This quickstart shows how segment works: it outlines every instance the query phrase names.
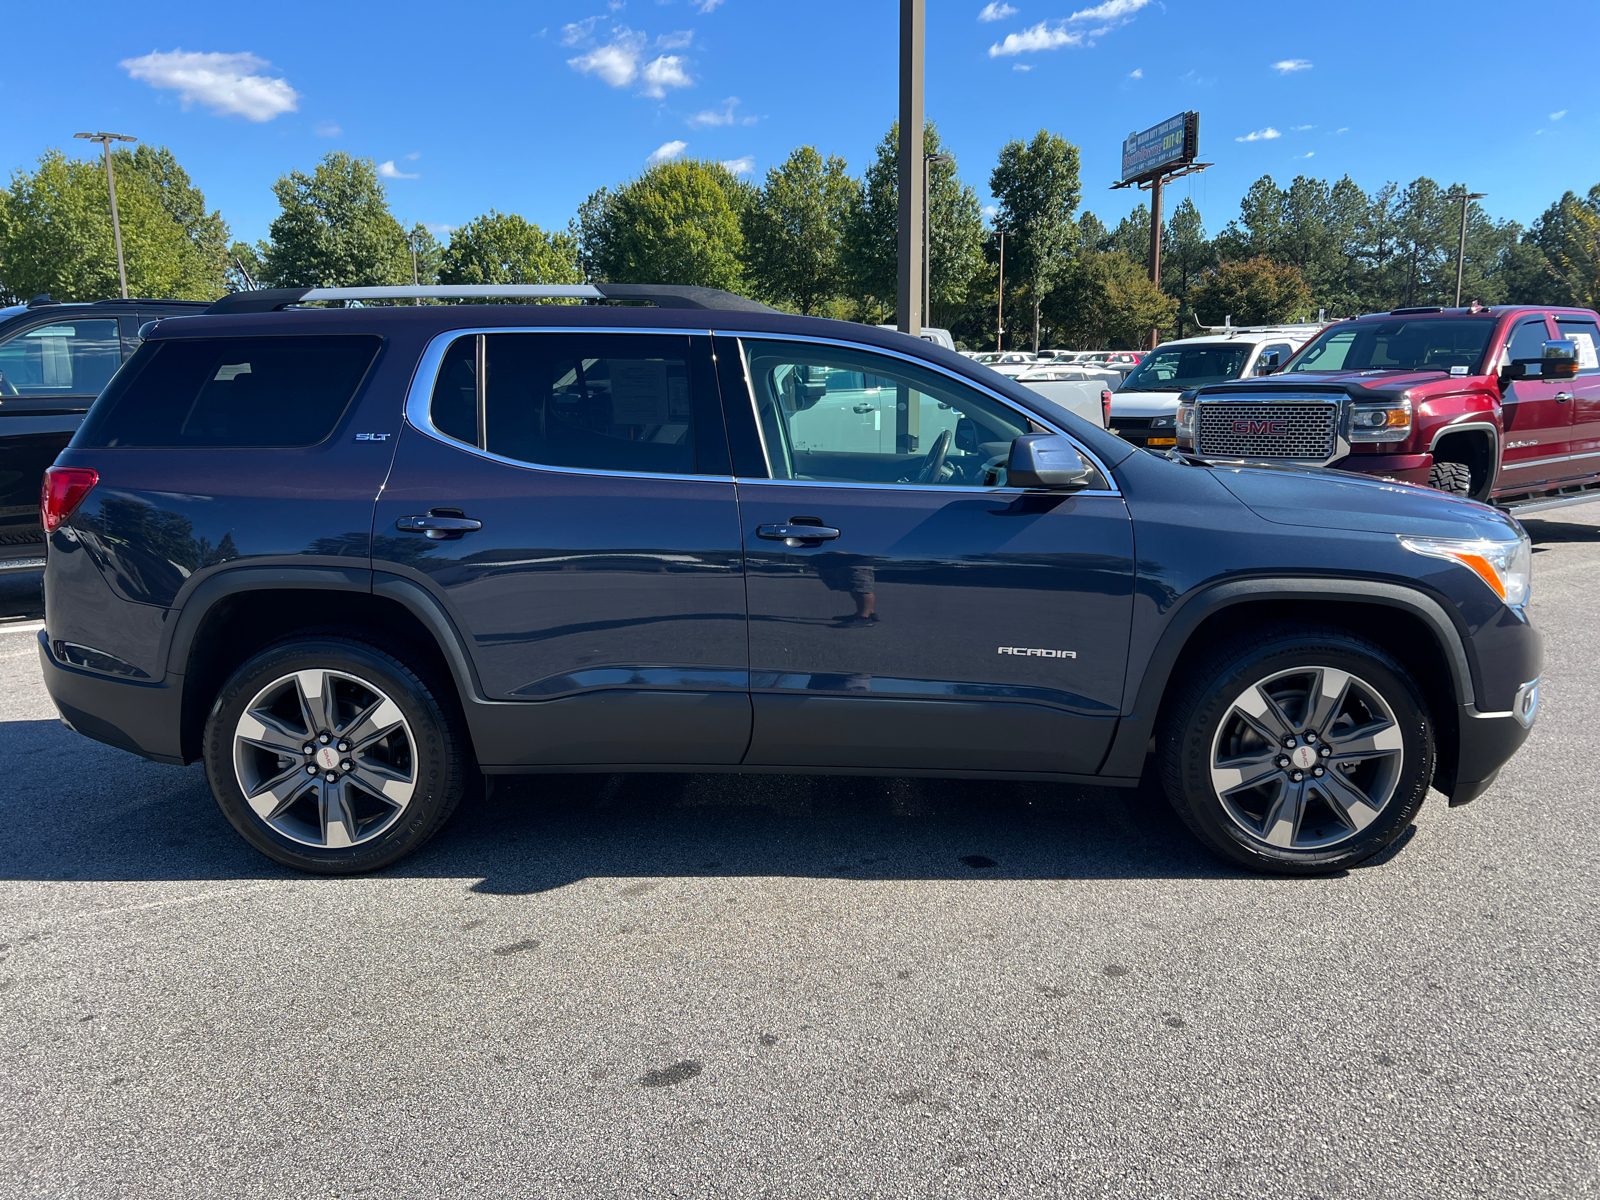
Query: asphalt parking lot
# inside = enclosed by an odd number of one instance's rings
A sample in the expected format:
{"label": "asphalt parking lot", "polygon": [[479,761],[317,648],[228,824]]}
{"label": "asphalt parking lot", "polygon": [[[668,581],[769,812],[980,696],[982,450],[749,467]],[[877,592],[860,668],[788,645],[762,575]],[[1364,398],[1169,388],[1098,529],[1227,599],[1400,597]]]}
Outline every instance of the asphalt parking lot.
{"label": "asphalt parking lot", "polygon": [[1600,505],[1527,523],[1537,542],[1534,609],[1548,645],[1544,710],[1532,739],[1487,797],[1453,812],[1434,794],[1400,852],[1339,878],[1294,882],[1245,876],[1198,850],[1155,792],[911,780],[746,776],[582,776],[523,781],[468,809],[422,852],[374,878],[312,881],[277,869],[238,840],[209,797],[201,771],[153,765],[66,732],[42,690],[29,623],[38,620],[37,577],[0,580],[0,667],[0,1191],[14,1197],[692,1196],[1571,1197],[1600,1195],[1600,870],[1596,634],[1600,629]]}

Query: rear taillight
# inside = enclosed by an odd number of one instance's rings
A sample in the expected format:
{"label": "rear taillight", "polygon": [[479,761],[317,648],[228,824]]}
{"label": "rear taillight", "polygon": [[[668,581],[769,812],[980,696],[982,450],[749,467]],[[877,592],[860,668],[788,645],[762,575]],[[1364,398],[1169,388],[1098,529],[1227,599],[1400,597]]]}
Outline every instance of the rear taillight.
{"label": "rear taillight", "polygon": [[1112,404],[1112,392],[1108,389],[1102,389],[1101,397],[1103,416],[1103,426],[1110,429],[1110,420]]}
{"label": "rear taillight", "polygon": [[65,522],[80,505],[98,481],[98,473],[95,469],[52,466],[46,470],[41,493],[41,522],[46,532],[52,532]]}

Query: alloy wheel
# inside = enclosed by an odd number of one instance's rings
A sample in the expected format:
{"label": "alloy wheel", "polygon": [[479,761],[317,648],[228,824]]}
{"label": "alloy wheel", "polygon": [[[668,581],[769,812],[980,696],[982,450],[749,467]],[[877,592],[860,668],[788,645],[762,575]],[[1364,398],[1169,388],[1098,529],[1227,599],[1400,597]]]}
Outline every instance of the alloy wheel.
{"label": "alloy wheel", "polygon": [[1220,722],[1211,750],[1210,780],[1229,818],[1253,840],[1279,850],[1323,850],[1354,838],[1375,820],[1393,798],[1401,778],[1404,756],[1403,734],[1390,706],[1373,685],[1350,673],[1330,667],[1308,667],[1276,672],[1243,689]]}
{"label": "alloy wheel", "polygon": [[303,845],[340,850],[370,841],[392,828],[410,804],[417,786],[415,743],[410,724],[394,701],[371,683],[339,670],[302,670],[280,677],[260,690],[240,715],[234,730],[233,762],[238,783],[253,813],[278,834]]}

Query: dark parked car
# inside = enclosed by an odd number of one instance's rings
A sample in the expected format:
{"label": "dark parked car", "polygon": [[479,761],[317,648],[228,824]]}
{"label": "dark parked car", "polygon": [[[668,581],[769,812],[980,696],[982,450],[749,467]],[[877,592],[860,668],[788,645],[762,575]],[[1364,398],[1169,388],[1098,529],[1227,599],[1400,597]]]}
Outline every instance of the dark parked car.
{"label": "dark parked car", "polygon": [[140,324],[164,316],[205,311],[206,302],[139,300],[110,300],[87,304],[60,304],[43,295],[26,304],[0,310],[0,571],[43,567],[45,537],[39,522],[39,496],[44,471],[67,444],[96,396],[137,344]]}
{"label": "dark parked car", "polygon": [[704,289],[602,286],[550,290],[586,305],[306,308],[319,299],[371,298],[355,290],[244,293],[151,330],[50,472],[43,673],[64,720],[80,733],[165,763],[204,762],[218,804],[248,842],[279,862],[326,875],[377,869],[424,843],[484,773],[716,770],[911,774],[1135,785],[1153,761],[1177,810],[1203,842],[1242,865],[1286,873],[1324,873],[1371,857],[1407,829],[1431,784],[1459,805],[1481,795],[1525,738],[1536,712],[1542,645],[1527,616],[1530,543],[1512,519],[1472,501],[1332,471],[1209,466],[1145,454],[977,363],[890,330],[782,314]]}

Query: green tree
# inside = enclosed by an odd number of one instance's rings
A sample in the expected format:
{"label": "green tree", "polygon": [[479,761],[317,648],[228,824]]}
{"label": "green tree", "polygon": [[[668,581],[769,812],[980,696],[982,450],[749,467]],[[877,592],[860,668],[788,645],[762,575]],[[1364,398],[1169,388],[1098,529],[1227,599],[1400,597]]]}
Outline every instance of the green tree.
{"label": "green tree", "polygon": [[1311,294],[1298,268],[1276,262],[1263,255],[1242,261],[1225,261],[1203,275],[1193,294],[1193,304],[1198,317],[1206,325],[1222,325],[1229,317],[1234,325],[1274,324],[1305,318],[1311,305]]}
{"label": "green tree", "polygon": [[842,158],[823,158],[813,146],[796,148],[782,165],[769,170],[763,188],[756,194],[745,224],[746,251],[749,276],[756,292],[765,298],[794,307],[808,315],[845,288],[841,230],[858,188]]}
{"label": "green tree", "polygon": [[1015,139],[1001,148],[998,163],[990,178],[990,189],[999,204],[994,226],[1007,234],[1008,263],[1019,281],[1027,285],[1033,301],[1033,350],[1040,348],[1041,312],[1043,301],[1070,264],[1077,237],[1074,218],[1081,194],[1078,147],[1042,129],[1029,144]]}
{"label": "green tree", "polygon": [[1542,254],[1546,267],[1542,289],[1548,303],[1593,308],[1600,302],[1600,185],[1596,185],[1583,200],[1569,190],[1536,221],[1528,239]]}
{"label": "green tree", "polygon": [[1183,336],[1185,323],[1193,319],[1191,294],[1203,271],[1216,263],[1215,248],[1206,235],[1201,216],[1190,198],[1185,198],[1174,210],[1172,216],[1163,226],[1162,267],[1162,288],[1178,302],[1177,335]]}
{"label": "green tree", "polygon": [[1120,221],[1114,229],[1102,239],[1102,244],[1097,248],[1104,252],[1119,252],[1133,262],[1148,264],[1151,239],[1150,230],[1150,208],[1142,203]]}
{"label": "green tree", "polygon": [[[969,294],[985,274],[984,233],[981,211],[975,190],[960,182],[954,154],[943,144],[936,125],[929,120],[924,127],[924,153],[948,155],[950,161],[930,165],[929,267],[931,299],[927,324],[952,327],[968,304]],[[883,322],[895,314],[898,297],[898,126],[896,122],[878,145],[846,215],[842,243],[847,278],[861,308]]]}
{"label": "green tree", "polygon": [[676,160],[649,168],[644,174],[613,192],[603,188],[584,203],[576,224],[584,261],[593,278],[617,282],[676,284],[713,287],[734,291],[742,289],[744,240],[740,220],[751,202],[752,189],[721,164],[712,161]]}
{"label": "green tree", "polygon": [[502,214],[494,209],[453,230],[447,247],[440,256],[438,279],[441,284],[458,285],[518,284],[574,284],[584,282],[578,266],[578,242],[570,232],[547,232],[517,214]]}
{"label": "green tree", "polygon": [[1177,315],[1178,302],[1149,280],[1147,266],[1118,251],[1081,253],[1072,263],[1044,305],[1054,331],[1069,346],[1086,349],[1114,347],[1133,348],[1143,344],[1152,328],[1171,327]]}
{"label": "green tree", "polygon": [[282,210],[269,226],[269,240],[261,252],[262,282],[268,286],[291,287],[371,286],[411,284],[412,264],[404,230],[390,213],[385,191],[372,160],[330,151],[310,176],[296,170],[278,179],[272,188]]}
{"label": "green tree", "polygon": [[[46,292],[59,300],[96,300],[120,294],[108,190],[102,160],[70,159],[58,150],[48,150],[33,171],[17,171],[0,202],[0,290],[19,300]],[[130,294],[158,298],[213,299],[225,291],[227,228],[217,212],[206,213],[204,199],[167,149],[140,146],[136,152],[117,151],[112,157],[117,176],[118,211]]]}

